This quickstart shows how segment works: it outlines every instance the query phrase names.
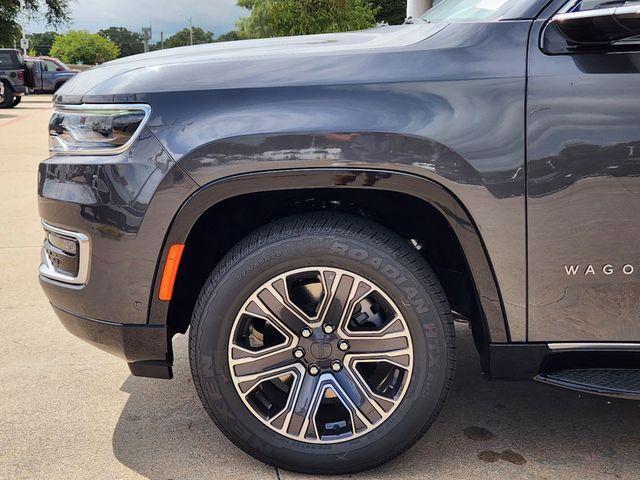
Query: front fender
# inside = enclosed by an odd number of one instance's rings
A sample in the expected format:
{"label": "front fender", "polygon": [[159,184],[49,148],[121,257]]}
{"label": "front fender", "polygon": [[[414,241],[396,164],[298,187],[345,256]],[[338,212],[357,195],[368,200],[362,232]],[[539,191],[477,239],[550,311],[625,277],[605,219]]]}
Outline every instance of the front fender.
{"label": "front fender", "polygon": [[151,303],[150,324],[165,324],[170,304],[157,300],[161,274],[171,245],[185,243],[195,223],[209,208],[232,197],[259,192],[302,189],[366,189],[399,192],[413,196],[434,206],[446,219],[456,235],[464,252],[481,304],[489,340],[493,342],[504,342],[510,339],[498,287],[490,261],[477,228],[468,213],[451,193],[436,183],[410,174],[381,170],[335,169],[307,169],[276,171],[239,175],[213,182],[200,189],[185,202],[173,220],[164,244],[164,248],[155,279]]}
{"label": "front fender", "polygon": [[[409,51],[324,59],[327,68],[306,70],[292,60],[280,67],[274,64],[266,71],[255,68],[225,70],[219,65],[212,82],[225,80],[218,88],[136,94],[131,98],[152,105],[153,113],[148,125],[175,161],[201,186],[235,175],[276,170],[316,168],[379,169],[407,173],[439,183],[461,201],[477,224],[499,280],[513,340],[526,341],[525,293],[526,289],[524,137],[526,61],[526,43],[530,21],[461,27],[474,42],[462,42],[446,33],[435,43],[418,44]],[[288,76],[288,82],[268,82],[262,77]],[[251,74],[256,75],[249,87],[243,81]]]}
{"label": "front fender", "polygon": [[505,308],[513,341],[524,341],[526,337],[524,306],[525,280],[525,227],[523,170],[519,165],[523,157],[513,152],[511,172],[487,169],[487,161],[470,160],[441,142],[420,136],[385,132],[318,131],[247,135],[225,138],[205,144],[180,157],[179,164],[201,187],[231,176],[278,170],[347,168],[354,169],[374,169],[411,174],[437,183],[452,193],[468,211],[478,226],[502,290]]}

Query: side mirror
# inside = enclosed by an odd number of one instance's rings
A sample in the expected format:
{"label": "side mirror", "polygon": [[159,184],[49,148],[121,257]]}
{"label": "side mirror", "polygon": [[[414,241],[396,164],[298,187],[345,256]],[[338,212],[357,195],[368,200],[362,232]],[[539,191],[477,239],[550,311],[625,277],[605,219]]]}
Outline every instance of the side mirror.
{"label": "side mirror", "polygon": [[562,13],[556,14],[551,20],[548,26],[554,26],[559,32],[564,37],[570,42],[577,45],[607,45],[628,38],[640,35],[640,3],[633,5],[625,5],[617,7]]}
{"label": "side mirror", "polygon": [[65,70],[61,67],[57,67],[56,70],[57,72],[61,72]]}

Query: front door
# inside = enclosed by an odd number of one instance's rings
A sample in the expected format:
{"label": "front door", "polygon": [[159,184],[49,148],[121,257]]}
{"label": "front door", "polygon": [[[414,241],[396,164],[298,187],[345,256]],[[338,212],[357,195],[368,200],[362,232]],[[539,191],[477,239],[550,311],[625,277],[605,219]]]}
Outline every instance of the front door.
{"label": "front door", "polygon": [[[556,2],[534,24],[530,37],[527,98],[528,298],[528,341],[640,341],[640,42],[626,41],[612,47],[571,50],[563,50],[564,38],[544,28],[553,13],[566,5]],[[582,11],[603,6],[592,0],[584,0],[582,4],[571,7]]]}
{"label": "front door", "polygon": [[44,60],[43,62],[42,85],[43,83],[42,89],[49,92],[53,92],[55,85],[55,81],[57,77],[57,70],[58,66],[53,62],[49,60]]}

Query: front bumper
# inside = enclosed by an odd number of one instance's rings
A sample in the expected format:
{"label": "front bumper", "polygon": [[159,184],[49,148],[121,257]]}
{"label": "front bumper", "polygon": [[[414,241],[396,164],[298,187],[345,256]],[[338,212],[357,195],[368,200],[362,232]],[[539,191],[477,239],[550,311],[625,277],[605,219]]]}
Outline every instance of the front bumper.
{"label": "front bumper", "polygon": [[69,332],[100,349],[115,355],[127,361],[133,375],[166,379],[172,378],[172,360],[168,346],[167,327],[162,325],[133,325],[119,324],[96,320],[76,315],[53,306],[55,312],[64,326]]}
{"label": "front bumper", "polygon": [[38,178],[38,202],[40,215],[46,228],[60,234],[62,240],[74,240],[80,256],[77,262],[63,251],[51,255],[53,248],[46,243],[40,273],[40,284],[63,324],[73,334],[102,349],[126,360],[134,375],[171,378],[171,334],[164,318],[150,323],[148,317],[153,297],[154,280],[165,236],[173,217],[185,200],[198,187],[175,164],[152,134],[146,129],[126,152],[109,156],[53,156],[40,164]]}
{"label": "front bumper", "polygon": [[81,253],[90,250],[86,263],[88,270],[78,282],[57,277],[44,285],[45,292],[52,304],[64,310],[88,318],[123,324],[147,324],[156,270],[166,232],[179,207],[195,188],[195,184],[180,171],[150,132],[144,132],[127,152],[111,156],[53,156],[40,164],[38,178],[38,202],[40,217],[49,226],[80,235],[88,241],[88,248],[80,247]]}

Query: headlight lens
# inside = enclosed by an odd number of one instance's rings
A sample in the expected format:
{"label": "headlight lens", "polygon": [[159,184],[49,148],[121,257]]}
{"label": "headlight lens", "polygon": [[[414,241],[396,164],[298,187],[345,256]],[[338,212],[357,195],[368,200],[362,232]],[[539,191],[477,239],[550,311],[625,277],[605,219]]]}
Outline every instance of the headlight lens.
{"label": "headlight lens", "polygon": [[150,115],[150,107],[146,105],[82,105],[80,106],[60,106],[56,107],[49,123],[49,145],[51,153],[58,154],[112,155],[126,150],[136,139]]}

